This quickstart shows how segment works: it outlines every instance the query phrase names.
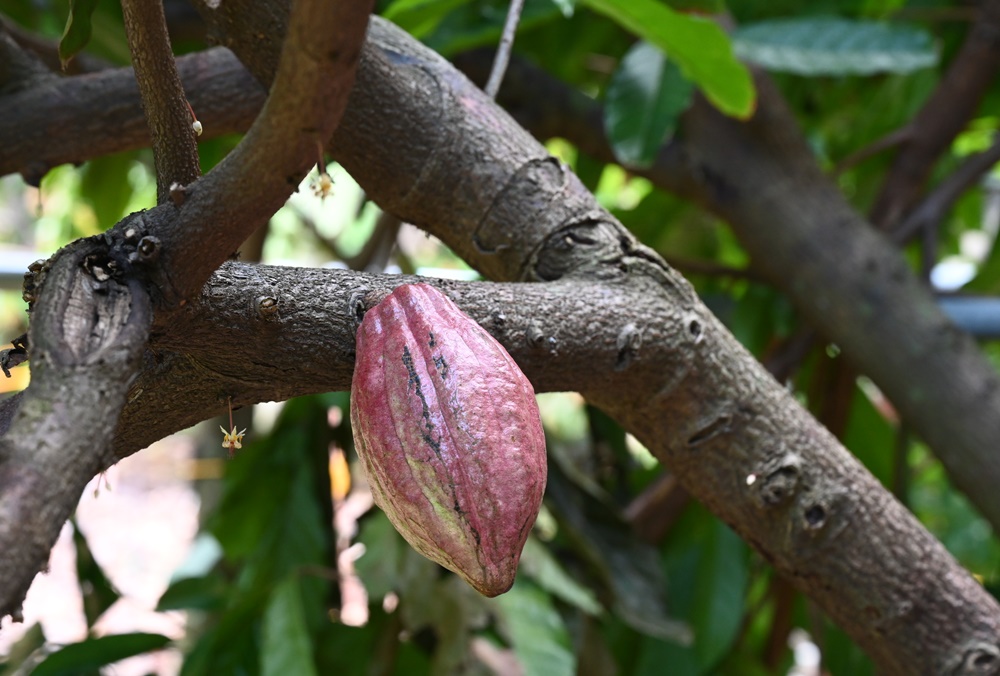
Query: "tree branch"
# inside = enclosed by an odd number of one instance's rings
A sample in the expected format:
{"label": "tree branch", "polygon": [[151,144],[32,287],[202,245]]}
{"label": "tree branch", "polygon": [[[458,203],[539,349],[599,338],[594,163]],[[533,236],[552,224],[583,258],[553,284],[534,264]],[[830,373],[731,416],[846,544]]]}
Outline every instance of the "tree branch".
{"label": "tree branch", "polygon": [[88,480],[112,459],[111,441],[130,380],[137,370],[152,316],[148,295],[137,280],[119,275],[128,266],[124,245],[101,237],[77,242],[55,256],[40,282],[42,290],[35,303],[29,333],[32,362],[32,383],[21,398],[5,436],[0,441],[0,552],[0,617],[17,613],[33,576],[45,563],[62,526],[75,507]]}
{"label": "tree branch", "polygon": [[[623,292],[635,284],[677,323],[678,318],[696,340],[703,332],[728,336],[715,353],[728,364],[696,370],[711,386],[711,393],[688,390],[672,380],[640,402],[628,399],[631,408],[618,417],[630,430],[654,445],[689,489],[769,556],[789,537],[785,527],[774,542],[746,520],[748,512],[733,513],[730,498],[750,476],[800,476],[798,468],[784,465],[786,447],[753,450],[749,466],[742,463],[743,433],[772,425],[797,439],[830,438],[805,412],[778,419],[769,412],[785,409],[790,397],[740,348],[693,297],[690,287],[600,208],[577,180],[438,56],[384,22],[372,20],[369,46],[361,57],[357,87],[330,149],[377,203],[403,219],[435,233],[473,265],[494,279],[604,279]],[[976,599],[977,624],[984,633],[958,635],[943,622],[920,623],[935,628],[912,644],[915,634],[907,617],[912,606],[893,604],[864,618],[869,598],[832,592],[839,585],[856,589],[861,568],[844,571],[837,583],[798,573],[797,581],[891,673],[906,673],[957,668],[967,659],[1000,660],[996,604],[967,574],[956,584]],[[875,518],[888,531],[911,517],[844,452],[825,458],[809,454],[806,485],[816,489],[796,504],[803,523],[824,529],[841,504],[852,514],[854,490],[864,491],[863,519]],[[265,32],[259,18],[274,20],[277,9],[261,10],[263,4],[234,1],[223,4],[226,14],[219,18],[229,44],[256,76],[265,81],[270,67],[267,45],[254,45],[254,35]],[[905,552],[906,570],[894,570],[890,578],[898,581],[913,574],[909,567],[926,555],[938,561],[938,545]],[[832,527],[831,548],[818,558],[835,558],[855,549],[843,539],[851,528]],[[719,485],[705,480],[700,471],[716,463],[740,469]],[[627,361],[634,330],[623,329],[615,339]],[[613,411],[622,401],[607,401],[599,391],[583,390],[594,402]],[[894,547],[906,550],[909,544],[890,535]],[[781,170],[794,173],[802,169],[795,161]],[[851,475],[843,485],[835,478],[843,470]],[[775,193],[758,186],[757,193],[770,199]],[[817,172],[809,154],[806,171]],[[766,114],[784,123],[784,114]],[[659,420],[673,431],[659,429]],[[746,146],[761,146],[759,138]],[[649,307],[647,316],[660,317]]]}
{"label": "tree branch", "polygon": [[259,117],[239,145],[203,179],[183,189],[183,194],[174,198],[178,209],[157,210],[145,216],[163,242],[164,266],[168,273],[168,302],[177,302],[197,293],[213,270],[284,203],[318,159],[318,154],[342,116],[351,89],[372,1],[354,2],[342,0],[333,4],[319,0],[300,0],[296,3],[272,89]]}
{"label": "tree branch", "polygon": [[524,0],[510,0],[510,3],[499,45],[496,52],[490,76],[484,88],[485,93],[492,99],[496,97],[508,65],[517,29],[524,3]]}
{"label": "tree branch", "polygon": [[[746,124],[729,120],[701,100],[685,117],[684,138],[663,148],[650,169],[634,171],[658,186],[695,201],[727,221],[751,256],[754,268],[789,295],[814,327],[842,348],[853,365],[873,379],[944,464],[955,483],[1000,532],[1000,498],[994,488],[1000,480],[1000,469],[989,450],[1000,446],[1000,376],[971,339],[956,329],[896,250],[852,208],[834,183],[820,171],[792,116],[769,80],[758,76],[758,114]],[[600,106],[523,63],[514,60],[499,100],[542,137],[558,129],[558,135],[603,161],[616,161],[602,129]],[[483,58],[473,63],[481,71]]]}
{"label": "tree branch", "polygon": [[[210,273],[242,240],[240,233],[268,219],[298,183],[287,183],[284,173],[266,180],[259,195],[245,197],[247,185],[233,183],[260,177],[266,170],[311,166],[316,140],[325,140],[338,121],[346,100],[370,7],[362,3],[338,2],[332,11],[324,0],[299,0],[292,15],[290,35],[274,90],[281,100],[269,103],[240,147],[196,185],[192,197],[182,207],[169,202],[145,213],[129,217],[101,236],[73,244],[56,255],[39,286],[29,335],[34,377],[0,445],[0,585],[0,616],[16,612],[34,574],[41,568],[61,526],[74,508],[88,479],[111,460],[109,442],[150,328],[149,286],[179,305],[198,292]],[[290,105],[312,104],[308,109],[292,111]],[[225,233],[204,234],[216,227]]]}
{"label": "tree branch", "polygon": [[[1000,654],[1000,607],[874,478],[734,341],[686,288],[674,288],[641,256],[621,259],[633,270],[627,281],[592,281],[576,278],[540,284],[467,283],[422,279],[438,286],[505,345],[539,391],[577,390],[632,431],[691,491],[760,551],[775,568],[811,596],[873,656],[885,674],[947,673],[976,659],[995,660]],[[228,395],[239,405],[349,387],[354,358],[354,334],[361,315],[399,284],[414,280],[341,271],[280,268],[228,263],[213,276],[200,298],[179,311],[153,342],[160,361],[146,368],[131,390],[116,441],[116,454],[124,456],[172,431],[224,410]]]}
{"label": "tree branch", "polygon": [[[0,96],[0,140],[0,175],[19,172],[35,185],[49,169],[64,163],[80,163],[90,158],[151,145],[149,129],[143,117],[135,76],[131,68],[118,68],[85,75],[53,79],[43,87],[36,87]],[[201,140],[248,129],[265,101],[265,91],[226,48],[217,48],[179,58],[176,63],[190,103],[196,109],[205,129]]]}
{"label": "tree branch", "polygon": [[1000,133],[989,148],[969,156],[947,177],[939,183],[909,215],[891,230],[891,239],[897,243],[904,243],[922,230],[933,228],[935,232],[947,213],[964,192],[974,185],[1000,161]]}
{"label": "tree branch", "polygon": [[201,175],[196,139],[198,133],[192,128],[193,116],[181,85],[168,36],[162,2],[145,0],[122,0],[123,16],[133,65],[151,138],[157,178],[157,202],[161,204],[169,200],[171,184],[189,185]]}
{"label": "tree branch", "polygon": [[[444,63],[381,22],[373,22],[374,43],[365,49],[351,106],[332,146],[374,197],[402,217],[441,234],[471,262],[501,279],[532,278],[558,280],[546,285],[484,286],[484,305],[479,310],[461,294],[473,285],[443,284],[444,288],[505,342],[541,390],[549,388],[547,377],[561,389],[578,389],[614,415],[676,471],[678,479],[810,594],[868,650],[887,673],[937,673],[997,661],[999,636],[997,605],[875,481],[746,354],[694,298],[689,286],[640,246],[537,144]],[[188,357],[197,341],[167,333],[181,322],[158,322],[158,341],[187,341],[186,353],[164,350],[134,384],[118,430],[139,430],[115,448],[126,453],[142,433],[157,438],[184,421],[172,412],[163,423],[162,411],[185,411],[190,419],[221,410],[227,393],[246,404],[258,396],[275,399],[307,382],[323,390],[346,388],[352,357],[333,336],[340,330],[351,340],[359,297],[366,308],[384,292],[368,277],[340,277],[348,288],[333,288],[310,272],[293,271],[287,286],[267,268],[228,266],[211,279],[201,300],[176,316],[202,308],[231,328],[250,322],[260,341],[248,346],[256,356],[243,364],[234,359],[232,345],[207,347],[197,360]],[[232,13],[233,44],[263,74],[276,59],[276,48],[254,36],[269,35],[273,25],[253,22],[281,15],[280,4],[231,2],[219,8]],[[297,335],[323,339],[322,353],[313,341],[294,353],[286,351]],[[340,380],[317,373],[328,364],[301,355],[331,355],[329,368],[342,370]],[[338,327],[331,313],[317,312],[314,303],[332,304],[344,317]],[[314,320],[309,331],[294,330],[284,319]],[[295,381],[278,365],[286,358],[296,361]],[[229,289],[245,283],[249,288],[238,300],[228,299]],[[579,369],[580,362],[611,364],[603,369]],[[583,332],[568,330],[586,315]],[[269,324],[275,306],[282,328]],[[673,166],[685,166],[674,152]]]}
{"label": "tree branch", "polygon": [[1000,72],[1000,0],[983,0],[978,9],[978,16],[961,48],[933,93],[908,126],[911,133],[897,154],[871,210],[870,220],[879,229],[889,229],[915,205],[935,163],[970,119]]}

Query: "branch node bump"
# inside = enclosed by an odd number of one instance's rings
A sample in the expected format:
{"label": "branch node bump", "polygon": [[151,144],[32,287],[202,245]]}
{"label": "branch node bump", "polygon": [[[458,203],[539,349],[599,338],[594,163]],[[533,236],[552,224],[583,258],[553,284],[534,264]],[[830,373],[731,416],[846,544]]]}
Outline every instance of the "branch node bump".
{"label": "branch node bump", "polygon": [[277,318],[279,309],[278,298],[265,296],[259,298],[257,304],[257,312],[259,317],[266,320],[273,320]]}
{"label": "branch node bump", "polygon": [[138,243],[136,251],[139,261],[147,264],[155,262],[159,256],[162,247],[160,241],[156,236],[149,235],[142,238]]}

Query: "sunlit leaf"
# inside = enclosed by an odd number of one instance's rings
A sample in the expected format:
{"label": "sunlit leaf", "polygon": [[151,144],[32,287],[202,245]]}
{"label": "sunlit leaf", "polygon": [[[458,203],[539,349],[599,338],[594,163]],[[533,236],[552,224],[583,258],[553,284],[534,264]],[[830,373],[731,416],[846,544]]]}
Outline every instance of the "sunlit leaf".
{"label": "sunlit leaf", "polygon": [[682,73],[697,84],[713,104],[726,114],[742,118],[750,117],[755,107],[755,91],[749,71],[735,58],[729,39],[717,24],[706,18],[678,13],[656,0],[632,0],[625,2],[614,0],[579,0],[584,4],[614,20],[625,28],[662,49],[680,68]]}
{"label": "sunlit leaf", "polygon": [[852,20],[829,17],[806,17],[765,21],[741,26],[733,35],[733,48],[738,56],[771,70],[806,75],[866,75],[882,72],[905,73],[935,65],[938,58],[931,35],[919,28],[862,20]]}
{"label": "sunlit leaf", "polygon": [[693,84],[682,75],[678,67],[655,45],[640,41],[629,50],[612,76],[605,95],[605,127],[616,156],[622,163],[636,167],[649,167],[662,145],[673,136],[680,114],[689,106],[693,92]]}
{"label": "sunlit leaf", "polygon": [[33,676],[75,676],[124,659],[163,648],[171,643],[171,638],[162,635],[147,633],[129,633],[87,639],[78,643],[68,645],[50,655],[32,671]]}
{"label": "sunlit leaf", "polygon": [[59,54],[64,70],[72,58],[85,48],[91,37],[92,29],[92,16],[99,0],[70,0],[70,9],[63,35],[59,43]]}
{"label": "sunlit leaf", "polygon": [[423,38],[435,29],[440,22],[453,10],[469,2],[469,0],[396,0],[386,10],[384,14],[385,18],[392,21],[418,38]]}
{"label": "sunlit leaf", "polygon": [[575,7],[576,0],[551,0],[553,4],[557,6],[565,17],[569,18],[573,15]]}

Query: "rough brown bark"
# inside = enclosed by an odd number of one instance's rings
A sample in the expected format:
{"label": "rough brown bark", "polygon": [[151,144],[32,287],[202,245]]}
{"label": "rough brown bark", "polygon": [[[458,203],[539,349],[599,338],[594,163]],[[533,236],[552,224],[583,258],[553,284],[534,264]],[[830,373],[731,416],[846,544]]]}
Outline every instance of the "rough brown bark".
{"label": "rough brown bark", "polygon": [[[111,438],[132,377],[137,373],[151,318],[151,299],[163,308],[182,305],[199,291],[210,274],[258,224],[265,223],[296,186],[283,172],[304,172],[342,117],[371,4],[341,2],[332,7],[323,0],[299,0],[290,22],[289,35],[274,86],[275,95],[236,151],[178,198],[149,211],[130,216],[103,235],[77,242],[58,252],[31,285],[34,309],[28,344],[33,362],[33,380],[15,411],[5,410],[12,422],[0,443],[0,582],[0,616],[17,613],[23,596],[91,475],[112,461]],[[264,159],[281,174],[262,177]],[[255,179],[260,179],[256,194],[245,195]],[[239,212],[219,217],[227,205]]]}
{"label": "rough brown bark", "polygon": [[[825,608],[890,673],[983,673],[999,664],[1000,626],[997,604],[896,501],[747,354],[697,300],[687,284],[629,236],[557,162],[445,62],[378,21],[359,68],[359,84],[333,148],[375,197],[400,215],[442,235],[469,260],[499,279],[543,279],[549,284],[487,285],[442,284],[448,292],[509,347],[532,378],[579,390],[614,415],[675,470],[682,482]],[[284,397],[305,381],[320,389],[346,388],[356,313],[375,302],[399,281],[337,273],[228,265],[211,278],[199,301],[175,314],[159,316],[154,344],[162,349],[134,383],[119,429],[117,452],[127,453],[172,428],[221,410],[226,392],[242,403]],[[270,47],[253,36],[271,31],[251,23],[271,3],[251,3],[241,15],[239,3],[224,2],[240,16],[230,27],[248,32],[230,44],[261,55]],[[291,359],[295,380],[282,367]],[[579,363],[605,365],[581,370]]]}
{"label": "rough brown bark", "polygon": [[194,119],[183,92],[169,40],[162,3],[143,0],[122,0],[122,9],[132,62],[143,103],[144,115],[150,130],[157,184],[157,203],[165,203],[169,197],[172,184],[189,185],[201,175],[196,139],[198,134],[193,128]]}
{"label": "rough brown bark", "polygon": [[[847,201],[834,182],[820,170],[793,117],[768,80],[758,76],[758,114],[746,124],[724,117],[701,99],[685,117],[683,138],[663,149],[651,169],[634,171],[665,189],[694,200],[726,220],[751,256],[753,268],[792,298],[800,312],[886,393],[909,426],[929,444],[956,484],[1000,531],[1000,497],[994,487],[1000,482],[1000,467],[993,456],[1000,443],[1000,377],[971,338],[953,326],[889,240],[877,233]],[[508,89],[500,91],[500,101],[541,138],[557,134],[604,161],[615,161],[604,134],[600,107],[518,62],[509,70]],[[990,149],[968,166],[981,169],[997,150]],[[481,72],[484,60],[471,58],[463,63]]]}

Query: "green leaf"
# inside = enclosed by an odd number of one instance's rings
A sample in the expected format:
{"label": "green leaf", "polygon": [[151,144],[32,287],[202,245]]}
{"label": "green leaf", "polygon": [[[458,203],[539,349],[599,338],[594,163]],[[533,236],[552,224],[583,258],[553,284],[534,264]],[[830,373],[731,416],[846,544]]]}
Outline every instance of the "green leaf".
{"label": "green leaf", "polygon": [[162,635],[146,633],[128,633],[87,639],[81,642],[68,645],[50,655],[32,671],[33,676],[75,676],[124,659],[163,648],[171,643],[171,638]]}
{"label": "green leaf", "polygon": [[525,676],[570,676],[576,673],[576,661],[568,631],[560,615],[553,605],[550,597],[542,589],[523,579],[518,579],[510,591],[496,598],[494,602],[500,608],[504,627],[509,636],[512,647],[520,662]]}
{"label": "green leaf", "polygon": [[27,673],[27,665],[39,659],[40,650],[45,645],[46,639],[41,624],[35,623],[26,631],[22,637],[8,646],[6,655],[0,659],[0,676],[12,676]]}
{"label": "green leaf", "polygon": [[451,11],[465,4],[470,0],[397,0],[386,9],[384,17],[393,22],[419,39],[428,36]]}
{"label": "green leaf", "polygon": [[597,615],[602,612],[602,608],[593,592],[579,583],[570,576],[542,543],[536,538],[532,536],[527,540],[520,559],[520,571],[531,578],[542,588],[554,596],[592,615]]}
{"label": "green leaf", "polygon": [[664,598],[665,583],[656,551],[638,539],[597,486],[580,475],[571,478],[552,452],[550,457],[546,495],[547,503],[559,521],[560,532],[565,532],[573,542],[574,548],[587,562],[612,599],[612,611],[631,627],[645,634],[683,643],[690,642],[690,631],[686,625],[671,618],[667,613]]}
{"label": "green leaf", "polygon": [[94,558],[85,538],[74,519],[73,523],[73,536],[76,549],[76,563],[78,579],[81,585],[84,612],[88,627],[92,627],[103,613],[119,599],[120,595],[105,575],[100,566]]}
{"label": "green leaf", "polygon": [[700,87],[711,102],[725,114],[745,119],[753,113],[756,95],[749,70],[735,58],[729,39],[718,25],[706,18],[681,14],[654,0],[630,0],[624,3],[617,0],[580,0],[580,2],[611,18],[625,28],[660,48],[680,67],[682,73]]}
{"label": "green leaf", "polygon": [[673,136],[680,115],[690,104],[694,85],[680,73],[680,69],[655,46],[646,42],[639,42],[629,50],[612,76],[606,92],[604,109],[607,134],[618,160],[627,165],[637,167],[647,167],[652,164],[661,146]]}
{"label": "green leaf", "polygon": [[177,609],[189,609],[212,610],[223,607],[228,589],[226,583],[219,577],[214,575],[203,577],[192,577],[179,579],[172,582],[168,588],[159,599],[156,610],[161,611]]}
{"label": "green leaf", "polygon": [[292,674],[307,676],[316,674],[312,643],[307,626],[301,592],[297,574],[292,574],[287,577],[274,591],[264,616],[261,661],[263,676],[285,676]]}
{"label": "green leaf", "polygon": [[575,9],[575,0],[551,0],[554,5],[562,12],[563,16],[567,18],[572,17]]}
{"label": "green leaf", "polygon": [[694,634],[694,644],[681,650],[647,643],[646,649],[657,655],[669,653],[682,662],[697,665],[696,673],[714,673],[713,668],[726,654],[742,626],[748,577],[748,548],[726,525],[700,505],[691,504],[672,529],[665,544],[663,564],[674,591],[671,596],[672,609],[689,622]]}
{"label": "green leaf", "polygon": [[748,579],[746,546],[738,536],[718,519],[712,518],[706,537],[701,540],[699,570],[694,589],[695,601],[691,620],[695,635],[695,653],[703,669],[708,669],[724,656],[735,639],[742,623],[744,610],[744,599]]}
{"label": "green leaf", "polygon": [[60,41],[58,51],[63,68],[65,69],[72,58],[85,48],[91,37],[92,27],[91,19],[98,0],[70,0],[70,9],[63,35]]}
{"label": "green leaf", "polygon": [[881,72],[906,73],[935,65],[939,59],[930,34],[919,28],[887,24],[875,21],[842,19],[833,17],[814,17],[771,20],[748,24],[739,28],[733,36],[733,48],[737,55],[770,70],[812,76],[868,75]]}
{"label": "green leaf", "polygon": [[134,188],[128,176],[136,157],[135,152],[127,152],[96,158],[87,162],[81,171],[80,197],[91,205],[94,211],[99,229],[106,230],[119,221],[126,213],[126,209],[134,192]]}

